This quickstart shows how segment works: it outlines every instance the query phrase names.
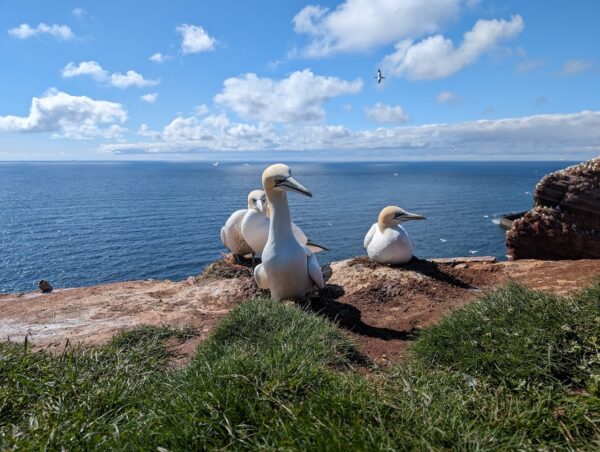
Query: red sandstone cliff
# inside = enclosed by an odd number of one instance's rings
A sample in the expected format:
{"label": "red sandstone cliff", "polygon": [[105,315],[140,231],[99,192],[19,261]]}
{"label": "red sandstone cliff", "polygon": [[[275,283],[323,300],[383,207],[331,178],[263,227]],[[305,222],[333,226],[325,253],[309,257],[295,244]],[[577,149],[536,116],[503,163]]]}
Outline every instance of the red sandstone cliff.
{"label": "red sandstone cliff", "polygon": [[547,175],[537,184],[535,192],[535,206],[520,219],[516,220],[506,235],[506,245],[511,259],[571,259],[600,258],[600,157]]}

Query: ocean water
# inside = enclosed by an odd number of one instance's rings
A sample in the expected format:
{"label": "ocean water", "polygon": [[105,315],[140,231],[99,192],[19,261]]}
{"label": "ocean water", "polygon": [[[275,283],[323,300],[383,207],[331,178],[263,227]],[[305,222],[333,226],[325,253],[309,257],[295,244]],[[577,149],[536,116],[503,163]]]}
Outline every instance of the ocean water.
{"label": "ocean water", "polygon": [[[247,192],[260,187],[260,176],[267,163],[222,163],[215,167],[210,163],[150,163],[144,162],[62,163],[0,163],[0,292],[35,290],[38,279],[47,279],[56,287],[68,287],[136,279],[184,279],[199,272],[224,251],[219,238],[220,229],[232,211],[245,207]],[[408,223],[406,227],[415,244],[415,255],[422,258],[489,254],[505,260],[504,233],[493,220],[503,213],[528,209],[532,205],[534,186],[544,174],[568,166],[567,162],[423,162],[415,163],[290,163],[296,178],[314,193],[313,199],[289,193],[292,218],[312,240],[328,247],[332,251],[318,254],[321,264],[363,254],[363,237],[384,206],[393,204],[426,216],[428,220]]]}

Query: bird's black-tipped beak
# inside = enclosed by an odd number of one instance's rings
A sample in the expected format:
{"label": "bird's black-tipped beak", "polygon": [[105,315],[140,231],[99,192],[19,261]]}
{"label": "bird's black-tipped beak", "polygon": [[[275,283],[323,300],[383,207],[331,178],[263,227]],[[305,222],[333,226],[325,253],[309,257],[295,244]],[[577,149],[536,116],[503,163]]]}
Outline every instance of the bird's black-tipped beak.
{"label": "bird's black-tipped beak", "polygon": [[287,191],[291,191],[296,192],[309,197],[312,197],[312,193],[301,184],[297,181],[291,176],[289,176],[276,184],[276,186],[281,188]]}
{"label": "bird's black-tipped beak", "polygon": [[405,212],[398,214],[395,218],[403,222],[417,220],[425,220],[426,218],[427,217],[417,214],[408,212]]}

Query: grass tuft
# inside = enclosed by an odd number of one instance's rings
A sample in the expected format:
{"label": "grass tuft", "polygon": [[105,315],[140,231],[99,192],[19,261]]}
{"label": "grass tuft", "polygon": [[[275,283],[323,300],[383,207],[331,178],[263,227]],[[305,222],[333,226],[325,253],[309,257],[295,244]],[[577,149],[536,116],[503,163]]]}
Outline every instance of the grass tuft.
{"label": "grass tuft", "polygon": [[476,376],[484,376],[498,383],[506,384],[513,387],[533,383],[547,384],[558,383],[574,389],[587,388],[597,392],[597,382],[600,371],[600,356],[598,345],[600,334],[600,282],[572,297],[561,297],[530,290],[514,283],[484,295],[479,301],[468,305],[443,319],[437,324],[423,331],[413,348],[414,355],[421,363],[438,368],[447,368]]}

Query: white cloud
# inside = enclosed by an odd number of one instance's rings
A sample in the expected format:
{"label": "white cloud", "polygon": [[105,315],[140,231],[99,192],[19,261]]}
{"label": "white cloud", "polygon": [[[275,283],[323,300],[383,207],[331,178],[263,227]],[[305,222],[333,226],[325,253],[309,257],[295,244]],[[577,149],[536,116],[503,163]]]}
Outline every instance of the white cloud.
{"label": "white cloud", "polygon": [[153,54],[153,55],[149,57],[149,60],[158,63],[162,63],[172,59],[172,56],[168,55],[165,55],[159,52],[158,52]]}
{"label": "white cloud", "polygon": [[293,19],[295,32],[311,36],[311,42],[300,52],[306,56],[313,57],[325,56],[340,52],[362,52],[403,39],[416,37],[436,32],[446,23],[458,17],[463,0],[346,0],[333,11],[321,6],[310,5],[303,8]]}
{"label": "white cloud", "polygon": [[[51,90],[43,96],[33,98],[28,116],[23,117],[10,115],[0,117],[0,132],[38,133],[47,132],[73,139],[87,139],[102,136],[106,138],[117,138],[125,129],[118,125],[127,119],[127,113],[122,105],[112,102],[95,100],[85,96],[74,96],[55,90]],[[106,129],[101,126],[108,126]]]}
{"label": "white cloud", "polygon": [[78,19],[82,19],[89,15],[88,14],[86,10],[78,7],[78,8],[73,9],[71,14]]}
{"label": "white cloud", "polygon": [[295,71],[286,78],[279,80],[258,77],[255,73],[249,73],[239,77],[230,78],[225,80],[222,92],[216,95],[214,101],[231,109],[242,118],[272,123],[292,123],[322,120],[324,117],[323,104],[326,100],[341,95],[358,93],[362,88],[363,83],[360,79],[350,82],[334,77],[315,76],[309,68],[302,71]]}
{"label": "white cloud", "polygon": [[158,93],[154,92],[156,93],[150,93],[140,96],[140,99],[144,101],[144,102],[151,103],[151,104],[155,103],[158,97]]}
{"label": "white cloud", "polygon": [[157,80],[147,80],[140,74],[133,70],[128,70],[125,74],[117,73],[111,74],[110,79],[110,84],[118,88],[124,89],[131,86],[140,87],[138,88],[157,85],[160,82]]}
{"label": "white cloud", "polygon": [[71,78],[81,76],[89,76],[97,81],[106,83],[121,89],[127,88],[131,86],[140,87],[138,88],[153,86],[158,84],[159,80],[147,80],[140,74],[133,70],[128,70],[125,74],[119,73],[110,73],[102,68],[96,61],[85,61],[76,65],[72,62],[68,63],[61,72],[63,78]]}
{"label": "white cloud", "polygon": [[160,132],[155,131],[150,129],[147,124],[143,123],[140,127],[137,133],[137,134],[141,136],[150,137],[157,140],[160,139]]}
{"label": "white cloud", "polygon": [[79,65],[76,65],[72,62],[68,63],[62,70],[61,73],[62,77],[66,78],[70,78],[80,76],[89,76],[98,81],[104,81],[109,79],[110,77],[107,71],[104,70],[97,62],[93,61],[86,61],[84,62],[80,62]]}
{"label": "white cloud", "polygon": [[209,108],[204,104],[202,104],[195,107],[194,108],[194,112],[196,116],[202,116],[206,115],[209,111]]}
{"label": "white cloud", "polygon": [[196,117],[182,118],[184,117],[177,117],[166,126],[161,134],[161,138],[166,141],[188,141],[193,140],[200,141],[212,135],[204,128]]}
{"label": "white cloud", "polygon": [[441,91],[436,97],[436,101],[439,103],[449,103],[454,101],[457,100],[458,96],[454,93],[449,91]]}
{"label": "white cloud", "polygon": [[222,113],[217,115],[210,115],[205,117],[202,121],[205,124],[218,130],[222,130],[229,126],[230,124],[229,118],[224,114]]}
{"label": "white cloud", "polygon": [[355,131],[339,125],[274,126],[266,124],[229,124],[221,129],[215,128],[196,118],[176,118],[160,132],[144,131],[145,135],[155,137],[152,142],[104,144],[99,151],[108,153],[181,152],[225,151],[229,150],[246,151],[260,150],[277,151],[329,151],[362,152],[362,156],[378,155],[388,159],[401,158],[431,159],[490,158],[506,159],[525,158],[587,156],[597,155],[600,151],[600,111],[584,111],[579,113],[544,115],[494,120],[483,120],[449,124],[429,124],[418,126],[403,126]]}
{"label": "white cloud", "polygon": [[367,117],[380,123],[401,123],[406,122],[409,118],[408,116],[401,106],[393,106],[377,103],[372,107],[367,107],[365,110]]}
{"label": "white cloud", "polygon": [[176,27],[177,32],[182,35],[182,40],[181,49],[183,54],[197,53],[214,50],[214,48],[216,41],[213,37],[209,36],[202,26],[183,24]]}
{"label": "white cloud", "polygon": [[464,34],[463,41],[459,47],[455,48],[452,41],[440,35],[431,36],[417,43],[410,40],[405,40],[398,43],[394,53],[384,58],[383,67],[392,75],[418,80],[429,79],[437,79],[447,77],[472,64],[483,54],[497,46],[501,41],[513,38],[524,29],[524,22],[520,15],[512,17],[510,21],[502,20],[479,20],[472,29]]}
{"label": "white cloud", "polygon": [[44,23],[40,23],[35,29],[28,24],[24,23],[19,26],[8,30],[8,34],[13,37],[19,39],[25,39],[46,34],[50,35],[61,40],[70,40],[76,37],[75,36],[70,27],[66,25],[57,25],[59,24],[48,25]]}
{"label": "white cloud", "polygon": [[574,59],[570,60],[567,60],[564,64],[562,68],[560,73],[563,75],[576,75],[585,72],[593,67],[593,62],[586,60],[579,60]]}

